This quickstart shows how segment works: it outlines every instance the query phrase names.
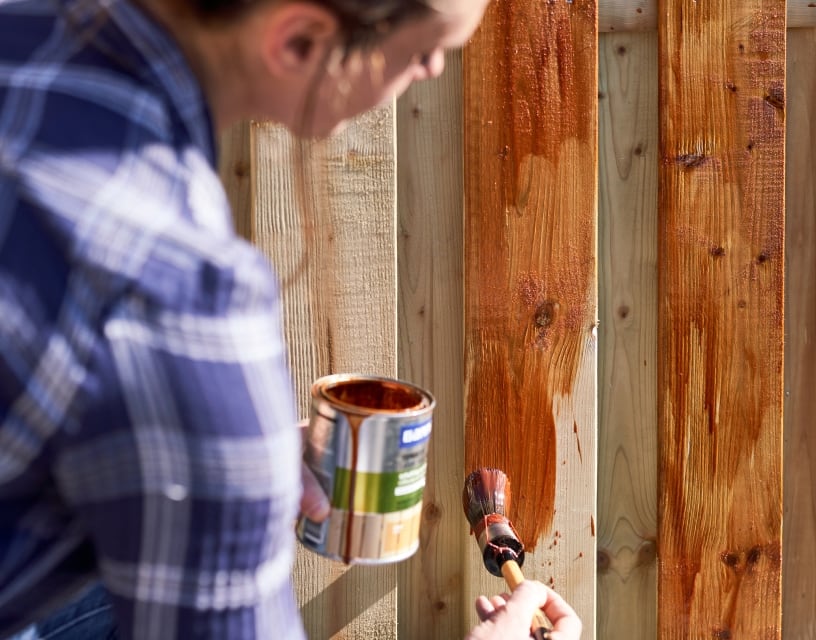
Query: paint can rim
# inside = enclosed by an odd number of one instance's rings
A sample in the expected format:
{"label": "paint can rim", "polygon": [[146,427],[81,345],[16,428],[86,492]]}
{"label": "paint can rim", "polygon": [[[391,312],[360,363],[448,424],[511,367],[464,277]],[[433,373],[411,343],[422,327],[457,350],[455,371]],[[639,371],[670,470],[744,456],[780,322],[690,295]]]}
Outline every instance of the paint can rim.
{"label": "paint can rim", "polygon": [[[311,390],[312,397],[317,400],[322,400],[348,413],[364,416],[383,414],[397,416],[417,416],[425,414],[433,410],[436,403],[434,396],[427,390],[413,383],[399,378],[366,374],[348,373],[326,375],[314,381]],[[348,402],[334,394],[330,391],[348,383],[378,383],[412,393],[418,398],[417,402],[410,406],[393,408],[386,408],[374,406],[366,406]]]}

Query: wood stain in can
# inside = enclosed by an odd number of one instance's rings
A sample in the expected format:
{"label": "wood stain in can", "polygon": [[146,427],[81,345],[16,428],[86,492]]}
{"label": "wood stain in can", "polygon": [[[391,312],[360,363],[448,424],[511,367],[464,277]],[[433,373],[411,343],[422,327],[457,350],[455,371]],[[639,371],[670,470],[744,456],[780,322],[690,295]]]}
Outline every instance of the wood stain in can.
{"label": "wood stain in can", "polygon": [[321,377],[312,386],[311,412],[304,458],[329,497],[332,509],[328,519],[319,524],[301,516],[297,525],[297,535],[303,545],[320,554],[350,564],[376,564],[399,561],[411,556],[418,547],[422,500],[427,464],[427,451],[432,425],[432,414],[435,402],[430,393],[410,383],[390,378],[349,374]]}

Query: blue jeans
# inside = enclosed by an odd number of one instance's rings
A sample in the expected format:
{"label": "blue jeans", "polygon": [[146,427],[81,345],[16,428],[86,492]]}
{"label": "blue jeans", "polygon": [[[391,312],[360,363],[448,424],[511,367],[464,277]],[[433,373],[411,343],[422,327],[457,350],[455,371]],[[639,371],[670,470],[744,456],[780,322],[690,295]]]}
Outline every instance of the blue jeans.
{"label": "blue jeans", "polygon": [[23,630],[8,640],[115,640],[118,636],[110,599],[106,590],[101,584],[95,584],[78,597],[45,619]]}

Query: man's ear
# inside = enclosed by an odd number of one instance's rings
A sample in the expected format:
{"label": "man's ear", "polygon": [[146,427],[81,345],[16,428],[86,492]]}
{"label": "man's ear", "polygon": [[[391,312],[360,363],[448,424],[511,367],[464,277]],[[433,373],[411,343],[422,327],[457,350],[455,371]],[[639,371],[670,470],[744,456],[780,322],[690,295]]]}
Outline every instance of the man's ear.
{"label": "man's ear", "polygon": [[324,57],[328,47],[334,46],[338,30],[338,21],[330,11],[311,3],[295,1],[271,6],[264,32],[264,57],[269,70],[278,77],[303,73]]}

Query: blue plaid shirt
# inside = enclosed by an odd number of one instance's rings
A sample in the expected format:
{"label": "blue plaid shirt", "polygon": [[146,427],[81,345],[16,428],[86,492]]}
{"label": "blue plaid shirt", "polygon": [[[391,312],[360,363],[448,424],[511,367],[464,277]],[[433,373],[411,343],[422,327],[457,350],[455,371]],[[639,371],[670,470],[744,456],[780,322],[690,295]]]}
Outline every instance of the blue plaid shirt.
{"label": "blue plaid shirt", "polygon": [[91,580],[101,578],[110,592],[122,638],[301,638],[303,633],[289,579],[294,553],[293,525],[300,496],[300,445],[282,339],[277,285],[263,256],[234,236],[226,198],[216,172],[212,123],[198,83],[169,34],[127,0],[0,0],[0,637],[49,611]]}

